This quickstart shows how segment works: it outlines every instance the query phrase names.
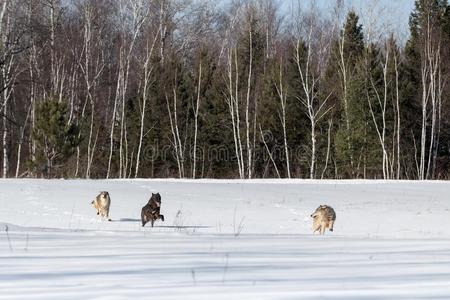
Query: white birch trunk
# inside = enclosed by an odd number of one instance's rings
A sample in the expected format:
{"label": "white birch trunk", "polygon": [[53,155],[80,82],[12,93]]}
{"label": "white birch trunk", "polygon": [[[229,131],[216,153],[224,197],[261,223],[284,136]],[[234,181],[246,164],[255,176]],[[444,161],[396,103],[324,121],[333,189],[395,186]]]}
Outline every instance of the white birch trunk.
{"label": "white birch trunk", "polygon": [[192,178],[196,179],[196,175],[197,147],[198,124],[198,116],[200,104],[201,83],[202,77],[202,64],[200,60],[199,67],[198,83],[197,90],[197,96],[194,113],[194,136],[193,157],[193,163]]}
{"label": "white birch trunk", "polygon": [[[242,167],[241,160],[242,156],[239,150],[241,148],[239,145],[240,141],[238,138],[238,132],[239,122],[236,121],[236,112],[235,112],[237,104],[237,100],[235,97],[234,89],[233,70],[233,50],[229,48],[228,59],[228,64],[227,62],[228,68],[228,92],[229,94],[226,101],[227,102],[231,119],[235,149],[235,153],[237,161],[238,166],[239,176],[242,180],[244,177],[244,171]],[[236,77],[238,77],[238,73],[236,71]]]}
{"label": "white birch trunk", "polygon": [[401,156],[400,158],[401,150],[400,142],[401,130],[401,121],[400,106],[399,85],[399,79],[398,62],[397,55],[394,55],[395,78],[396,94],[396,110],[397,132],[397,168],[396,179],[399,180],[401,175]]}
{"label": "white birch trunk", "polygon": [[380,144],[382,155],[382,163],[383,179],[390,179],[391,177],[389,156],[387,148],[386,135],[387,126],[386,123],[386,114],[388,91],[389,81],[387,77],[388,73],[388,68],[390,53],[390,45],[386,42],[385,54],[384,59],[386,60],[382,63],[383,75],[383,97],[381,97],[376,87],[370,74],[370,70],[368,71],[372,88],[375,93],[380,111],[382,120],[381,125],[377,121],[369,95],[367,93],[367,99],[369,106],[370,113],[377,133]]}
{"label": "white birch trunk", "polygon": [[314,179],[316,171],[316,147],[317,139],[316,128],[317,124],[332,108],[326,108],[327,101],[331,95],[331,93],[323,100],[320,99],[316,88],[317,83],[320,79],[320,75],[316,75],[322,70],[315,72],[311,66],[312,62],[312,25],[310,26],[308,35],[307,44],[306,62],[302,66],[300,55],[300,40],[297,40],[295,46],[295,57],[294,57],[304,94],[303,98],[299,99],[305,108],[307,116],[310,122],[311,148],[310,171],[310,179]]}
{"label": "white birch trunk", "polygon": [[345,26],[344,31],[341,35],[343,35],[339,39],[339,59],[338,63],[341,76],[341,81],[343,93],[342,98],[344,105],[344,114],[346,129],[346,133],[347,149],[350,153],[349,158],[350,160],[351,170],[353,174],[355,173],[354,166],[353,148],[350,141],[350,127],[348,103],[348,73],[344,50],[345,42]]}
{"label": "white birch trunk", "polygon": [[269,156],[269,158],[273,165],[276,172],[278,178],[281,178],[280,173],[277,166],[272,154],[268,146],[264,136],[263,132],[261,128],[261,126],[259,123],[259,128],[261,139],[262,140],[266,150]]}
{"label": "white birch trunk", "polygon": [[247,89],[246,102],[245,113],[246,135],[247,157],[247,170],[248,178],[251,179],[252,177],[252,148],[250,142],[250,123],[249,116],[250,102],[251,84],[252,76],[253,54],[253,40],[251,22],[252,24],[252,18],[250,19],[249,36],[249,66],[247,82]]}
{"label": "white birch trunk", "polygon": [[169,115],[169,118],[173,140],[173,144],[178,168],[178,172],[179,178],[183,178],[184,176],[184,171],[182,159],[182,155],[181,150],[182,152],[181,140],[179,137],[178,125],[176,125],[177,120],[175,117],[177,113],[176,111],[177,101],[176,92],[174,87],[173,92],[174,109],[173,112],[174,116],[172,116],[172,109],[171,109],[169,100],[167,94],[166,97],[167,107]]}
{"label": "white birch trunk", "polygon": [[286,107],[287,93],[284,88],[283,75],[283,70],[282,72],[283,65],[283,61],[281,60],[280,59],[279,81],[279,85],[275,84],[275,86],[280,102],[280,106],[281,110],[280,114],[280,118],[283,131],[283,139],[284,149],[286,161],[286,168],[287,176],[290,180],[291,176],[290,167],[289,154],[289,150],[287,141],[286,124]]}
{"label": "white birch trunk", "polygon": [[331,143],[331,135],[332,123],[332,119],[329,119],[328,122],[327,142],[327,149],[326,153],[325,164],[321,175],[321,179],[324,179],[324,176],[326,171],[328,167],[329,159],[330,155]]}
{"label": "white birch trunk", "polygon": [[[143,24],[147,18],[149,13],[148,7],[145,7],[145,1],[121,0],[119,4],[122,19],[122,26],[121,30],[123,35],[123,39],[121,43],[119,58],[119,67],[115,102],[114,107],[112,126],[110,140],[111,140],[110,151],[110,156],[108,164],[108,178],[110,173],[113,147],[113,142],[114,122],[116,117],[117,109],[120,108],[120,129],[119,152],[119,178],[127,177],[127,163],[128,159],[126,152],[127,135],[125,126],[126,122],[125,117],[125,104],[127,92],[131,60],[135,44]],[[131,34],[131,38],[128,42],[124,39],[127,34],[127,25],[131,25],[132,30]],[[128,13],[131,14],[131,24],[126,24],[125,19],[126,21]],[[118,106],[120,100],[120,107]]]}
{"label": "white birch trunk", "polygon": [[236,71],[235,80],[235,84],[234,91],[235,89],[234,103],[235,107],[234,110],[236,114],[236,131],[238,143],[240,159],[242,172],[242,178],[245,178],[245,164],[243,152],[243,146],[241,138],[240,127],[241,122],[240,119],[239,92],[238,87],[239,89],[238,62],[237,54],[237,50],[235,47],[234,52],[235,52],[234,57],[235,73]]}
{"label": "white birch trunk", "polygon": [[148,47],[148,43],[147,41],[146,57],[144,65],[143,76],[144,74],[144,80],[142,94],[142,104],[140,124],[140,128],[139,141],[137,153],[136,157],[135,178],[137,178],[139,173],[140,162],[143,140],[144,136],[146,107],[149,96],[150,80],[153,70],[153,66],[150,64],[154,49],[161,27],[160,27],[154,37],[152,44],[150,48]]}

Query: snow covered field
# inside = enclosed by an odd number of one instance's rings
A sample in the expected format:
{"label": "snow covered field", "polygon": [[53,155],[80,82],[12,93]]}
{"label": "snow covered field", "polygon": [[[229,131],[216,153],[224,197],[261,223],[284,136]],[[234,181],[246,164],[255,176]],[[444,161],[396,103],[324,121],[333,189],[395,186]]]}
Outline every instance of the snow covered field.
{"label": "snow covered field", "polygon": [[[50,180],[0,180],[0,299],[129,299],[133,297],[144,299],[406,299],[450,299],[450,182],[329,181],[273,180],[232,181],[222,180]],[[327,232],[325,236],[312,236],[310,215],[319,204],[330,204],[338,213],[334,232]],[[166,222],[157,221],[154,228],[140,226],[140,210],[153,192],[161,192],[162,209]],[[100,221],[90,203],[101,190],[109,190],[112,201],[110,213],[113,222]]]}

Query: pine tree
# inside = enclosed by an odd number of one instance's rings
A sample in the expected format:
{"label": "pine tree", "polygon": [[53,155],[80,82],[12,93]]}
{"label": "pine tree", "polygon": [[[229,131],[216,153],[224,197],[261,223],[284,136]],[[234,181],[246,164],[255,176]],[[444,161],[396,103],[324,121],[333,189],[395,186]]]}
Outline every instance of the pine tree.
{"label": "pine tree", "polygon": [[36,110],[37,118],[35,128],[33,132],[33,138],[35,139],[37,148],[37,158],[34,163],[36,168],[44,173],[47,177],[51,177],[55,175],[54,171],[72,155],[81,141],[79,134],[79,127],[75,124],[68,124],[68,110],[66,102],[60,102],[53,98],[49,98],[39,104]]}
{"label": "pine tree", "polygon": [[359,18],[354,11],[350,11],[347,16],[345,24],[338,41],[334,47],[334,53],[338,66],[335,67],[338,71],[341,81],[342,91],[340,91],[340,123],[335,137],[336,151],[336,157],[341,175],[345,177],[357,177],[361,166],[362,152],[364,149],[364,130],[365,114],[362,102],[365,98],[364,87],[364,76],[361,77],[363,71],[362,64],[364,52],[364,38],[362,26],[359,23]]}

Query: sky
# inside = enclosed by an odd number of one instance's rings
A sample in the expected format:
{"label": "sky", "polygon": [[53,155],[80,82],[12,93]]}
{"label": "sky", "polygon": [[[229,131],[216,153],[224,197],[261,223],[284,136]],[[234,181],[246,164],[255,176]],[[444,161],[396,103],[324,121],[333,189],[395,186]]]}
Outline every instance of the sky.
{"label": "sky", "polygon": [[[374,35],[382,30],[380,28],[389,28],[389,31],[394,31],[400,41],[404,41],[408,38],[409,32],[409,26],[408,24],[409,16],[414,7],[414,0],[344,0],[345,6],[348,10],[352,8],[357,12],[359,16],[364,29],[367,31],[369,28],[373,28]],[[281,0],[284,9],[288,9],[295,2],[299,1],[305,8],[309,7],[312,3],[316,3],[317,7],[325,14],[331,14],[336,3],[336,0]],[[370,15],[369,11],[373,11]]]}

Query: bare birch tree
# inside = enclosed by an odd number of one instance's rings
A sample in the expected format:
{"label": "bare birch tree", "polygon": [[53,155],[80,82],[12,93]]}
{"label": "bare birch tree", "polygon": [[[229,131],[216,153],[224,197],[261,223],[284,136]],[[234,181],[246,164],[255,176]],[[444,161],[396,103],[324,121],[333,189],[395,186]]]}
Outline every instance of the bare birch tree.
{"label": "bare birch tree", "polygon": [[[142,26],[148,16],[149,9],[144,0],[135,1],[133,0],[119,0],[119,10],[121,21],[121,43],[119,51],[119,62],[117,82],[113,113],[111,124],[110,143],[110,150],[107,173],[107,178],[109,178],[111,171],[111,164],[113,152],[114,130],[117,117],[117,111],[120,107],[120,115],[119,119],[120,127],[119,154],[119,178],[126,177],[127,171],[127,165],[128,158],[125,154],[125,144],[127,139],[125,126],[126,122],[125,117],[125,103],[127,92],[130,68],[133,52],[136,41],[141,31]],[[129,33],[130,38],[127,37]]]}
{"label": "bare birch tree", "polygon": [[243,151],[243,147],[241,139],[240,126],[240,118],[239,95],[238,88],[239,78],[237,52],[236,48],[229,48],[228,51],[227,60],[228,94],[225,99],[228,105],[232,126],[235,149],[235,153],[237,161],[238,166],[239,176],[242,180],[245,176],[245,165]]}
{"label": "bare birch tree", "polygon": [[[167,108],[169,115],[170,125],[173,139],[172,141],[175,152],[176,159],[178,167],[179,178],[185,178],[184,167],[184,148],[180,133],[178,121],[178,114],[177,110],[178,104],[176,86],[174,86],[172,91],[174,92],[172,96],[173,100],[173,105],[170,104],[169,98],[167,94],[166,95]],[[176,83],[176,78],[175,81]]]}
{"label": "bare birch tree", "polygon": [[280,103],[280,109],[278,113],[283,131],[283,143],[286,162],[286,166],[287,178],[291,178],[290,164],[289,153],[289,149],[287,140],[286,125],[286,115],[287,95],[288,93],[286,85],[283,79],[283,59],[281,58],[279,63],[278,82],[279,83],[275,82],[275,86]]}
{"label": "bare birch tree", "polygon": [[[321,97],[319,88],[320,80],[323,78],[324,62],[329,54],[328,53],[331,41],[320,24],[315,23],[317,19],[317,15],[312,11],[310,16],[306,18],[302,28],[306,27],[305,58],[301,55],[303,44],[299,36],[294,43],[295,50],[294,59],[296,64],[297,70],[300,77],[300,83],[303,90],[303,95],[298,98],[305,108],[310,124],[311,148],[310,171],[310,178],[314,179],[316,174],[317,154],[317,135],[316,130],[318,123],[332,108],[326,104],[332,93]],[[318,49],[314,49],[313,40],[313,33],[316,38],[319,46]]]}
{"label": "bare birch tree", "polygon": [[196,172],[197,152],[197,147],[198,125],[198,119],[200,104],[200,100],[202,76],[202,63],[200,59],[198,70],[198,77],[197,94],[194,111],[194,136],[193,157],[193,163],[192,178],[196,178]]}
{"label": "bare birch tree", "polygon": [[367,99],[369,106],[370,113],[377,133],[382,153],[382,163],[383,179],[391,179],[390,164],[390,160],[388,152],[387,138],[386,137],[387,131],[386,118],[388,99],[388,90],[389,86],[388,73],[388,68],[390,60],[391,51],[391,47],[389,41],[385,41],[384,57],[384,61],[381,62],[382,66],[383,80],[383,93],[381,96],[374,82],[369,69],[369,78],[371,87],[375,93],[378,105],[381,112],[381,124],[378,124],[369,94],[367,92]]}
{"label": "bare birch tree", "polygon": [[21,45],[22,33],[16,31],[16,24],[18,16],[14,16],[13,14],[17,9],[20,4],[13,1],[3,0],[0,7],[0,37],[1,41],[0,50],[0,72],[2,84],[0,88],[2,100],[2,104],[0,110],[3,128],[2,137],[3,163],[2,168],[2,177],[5,178],[9,176],[10,164],[9,158],[10,152],[10,148],[8,138],[10,134],[10,126],[11,120],[9,117],[9,108],[14,87],[18,73],[17,55],[24,50],[24,46]]}
{"label": "bare birch tree", "polygon": [[[420,180],[428,179],[433,176],[432,166],[435,159],[435,154],[437,131],[439,122],[438,118],[441,105],[441,101],[443,84],[441,72],[441,40],[439,35],[431,18],[430,12],[427,12],[425,28],[421,56],[421,66],[422,98],[421,104],[422,112],[422,122],[420,148],[420,160],[418,175]],[[429,115],[431,115],[431,126],[428,138],[427,127],[429,120]],[[429,141],[427,147],[427,139]],[[429,111],[430,106],[431,112]]]}
{"label": "bare birch tree", "polygon": [[240,113],[240,107],[239,84],[240,80],[239,75],[239,67],[236,43],[233,36],[238,26],[238,17],[242,8],[241,6],[237,6],[233,14],[228,22],[228,27],[226,34],[227,39],[225,45],[227,54],[226,57],[226,77],[227,93],[224,97],[228,107],[228,111],[230,115],[233,135],[235,154],[238,167],[238,172],[241,179],[245,178],[245,164],[243,152],[243,145],[241,139],[240,126],[241,128]]}
{"label": "bare birch tree", "polygon": [[[341,96],[344,109],[344,113],[346,136],[347,151],[349,152],[349,157],[351,172],[354,173],[355,171],[355,161],[353,153],[353,149],[352,144],[350,140],[351,136],[350,135],[351,128],[350,127],[349,102],[349,97],[348,92],[350,80],[349,75],[349,66],[348,57],[346,57],[345,48],[348,42],[346,39],[346,30],[345,25],[338,39],[338,56],[336,60],[338,65],[340,78],[341,82],[340,83],[342,90],[342,96]],[[335,9],[335,18],[337,22],[341,22],[342,18],[342,14],[344,7],[343,1],[337,1]]]}
{"label": "bare birch tree", "polygon": [[81,8],[84,22],[83,27],[83,53],[84,59],[79,61],[79,67],[82,72],[86,87],[86,96],[85,103],[90,103],[90,118],[87,151],[87,159],[85,177],[90,178],[92,164],[95,152],[96,142],[96,138],[94,141],[94,118],[96,111],[94,96],[99,79],[103,71],[105,66],[103,46],[101,37],[103,28],[98,28],[98,30],[94,30],[93,25],[97,12],[93,3],[88,2]]}
{"label": "bare birch tree", "polygon": [[138,148],[136,157],[135,172],[134,176],[137,178],[139,173],[140,161],[143,141],[145,134],[145,121],[147,105],[150,96],[149,93],[150,93],[151,77],[153,73],[154,67],[152,63],[152,59],[155,46],[161,30],[161,24],[156,33],[153,37],[148,37],[145,44],[146,44],[144,62],[142,74],[143,85],[142,92],[142,107],[140,111],[140,127]]}
{"label": "bare birch tree", "polygon": [[252,158],[253,150],[250,141],[250,130],[251,126],[250,122],[250,107],[251,87],[253,72],[252,74],[253,62],[253,26],[252,28],[253,22],[254,17],[252,8],[249,7],[248,10],[249,15],[248,18],[248,34],[249,42],[248,40],[249,54],[248,70],[247,85],[246,97],[245,114],[245,127],[246,131],[247,165],[247,176],[249,179],[252,178]]}

